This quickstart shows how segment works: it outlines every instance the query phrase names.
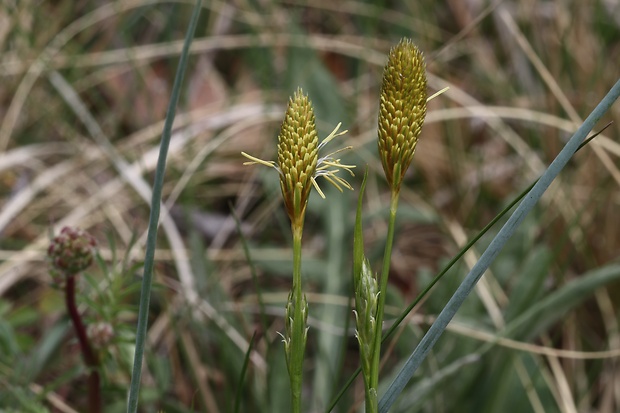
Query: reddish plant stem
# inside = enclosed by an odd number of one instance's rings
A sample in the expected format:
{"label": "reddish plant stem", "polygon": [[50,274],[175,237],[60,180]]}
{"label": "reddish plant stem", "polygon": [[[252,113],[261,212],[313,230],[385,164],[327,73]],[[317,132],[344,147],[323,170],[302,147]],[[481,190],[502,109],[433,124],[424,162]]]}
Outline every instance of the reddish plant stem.
{"label": "reddish plant stem", "polygon": [[86,365],[90,371],[88,383],[89,412],[94,413],[101,413],[101,409],[102,403],[101,399],[100,380],[98,371],[99,361],[90,344],[85,327],[82,321],[81,316],[78,311],[75,299],[75,295],[76,275],[67,276],[65,290],[66,306],[79,342],[83,358]]}

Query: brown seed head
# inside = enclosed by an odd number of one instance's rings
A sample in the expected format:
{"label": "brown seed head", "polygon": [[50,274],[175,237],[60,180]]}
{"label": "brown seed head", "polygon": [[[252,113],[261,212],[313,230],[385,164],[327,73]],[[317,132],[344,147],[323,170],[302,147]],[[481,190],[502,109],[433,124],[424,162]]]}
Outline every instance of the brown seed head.
{"label": "brown seed head", "polygon": [[91,265],[97,244],[95,239],[87,232],[78,228],[68,227],[64,227],[59,235],[53,239],[48,248],[48,258],[50,265],[50,271],[56,282],[62,282],[62,277],[74,276]]}
{"label": "brown seed head", "polygon": [[287,211],[293,225],[302,224],[304,215],[312,185],[312,180],[315,174],[318,158],[318,137],[315,124],[315,118],[312,106],[308,97],[299,88],[290,100],[285,115],[278,138],[278,164],[281,172],[280,179],[282,193]]}
{"label": "brown seed head", "polygon": [[386,178],[392,190],[398,192],[404,175],[412,160],[426,114],[427,92],[427,84],[424,58],[419,49],[408,39],[403,39],[394,47],[390,51],[387,64],[384,69],[382,86],[378,127],[378,142],[379,152]]}

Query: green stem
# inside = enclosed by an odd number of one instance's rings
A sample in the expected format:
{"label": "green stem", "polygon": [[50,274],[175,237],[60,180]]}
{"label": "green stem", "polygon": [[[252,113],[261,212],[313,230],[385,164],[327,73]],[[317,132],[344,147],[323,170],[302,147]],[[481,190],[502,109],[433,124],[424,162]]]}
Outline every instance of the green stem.
{"label": "green stem", "polygon": [[366,413],[378,413],[378,398],[376,388],[368,388],[370,389],[366,389],[365,400],[365,409]]}
{"label": "green stem", "polygon": [[303,224],[299,225],[292,225],[293,241],[293,276],[292,297],[294,304],[294,308],[290,350],[289,373],[291,386],[292,404],[292,413],[301,413],[301,398],[302,384],[303,362],[305,347],[305,318],[303,314],[304,308],[304,301],[302,296],[301,277],[301,244],[303,228]]}
{"label": "green stem", "polygon": [[[399,191],[393,189],[391,198],[389,219],[388,226],[388,230],[383,260],[383,265],[379,289],[379,300],[376,320],[377,320],[371,370],[371,375],[370,390],[378,391],[380,351],[381,347],[382,328],[384,312],[384,308],[387,292],[387,286],[390,267],[391,257],[394,235],[397,207],[398,207]],[[377,412],[377,398],[375,394],[373,406],[366,406],[366,412],[371,413]]]}

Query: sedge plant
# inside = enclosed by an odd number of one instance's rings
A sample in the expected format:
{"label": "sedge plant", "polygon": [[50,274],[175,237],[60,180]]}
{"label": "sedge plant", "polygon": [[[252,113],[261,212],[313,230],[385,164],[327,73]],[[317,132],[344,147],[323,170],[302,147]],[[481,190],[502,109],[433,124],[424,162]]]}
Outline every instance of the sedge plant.
{"label": "sedge plant", "polygon": [[361,226],[361,201],[364,188],[363,183],[358,204],[354,242],[354,274],[356,329],[356,334],[360,347],[360,358],[365,387],[366,412],[374,413],[378,412],[378,388],[383,318],[399,197],[404,177],[412,161],[425,117],[427,101],[440,94],[443,90],[428,98],[425,63],[422,53],[409,39],[403,39],[391,49],[384,70],[380,98],[380,106],[378,124],[378,152],[391,194],[387,233],[381,274],[379,278],[372,272],[370,264],[364,256]]}
{"label": "sedge plant", "polygon": [[243,156],[251,160],[244,165],[260,164],[273,168],[278,172],[285,208],[290,220],[293,240],[293,281],[286,305],[285,318],[285,331],[282,335],[285,348],[285,354],[291,389],[292,411],[296,413],[301,412],[301,401],[303,362],[308,330],[307,322],[308,312],[308,304],[302,288],[301,258],[302,254],[302,236],[306,209],[312,186],[322,198],[326,197],[315,180],[320,175],[341,191],[345,188],[352,189],[349,183],[337,174],[342,168],[353,175],[352,166],[343,164],[333,156],[350,147],[343,148],[322,156],[319,151],[332,140],[348,131],[338,132],[340,123],[319,145],[315,122],[314,109],[308,96],[299,88],[289,101],[278,137],[277,161],[266,161],[242,152]]}
{"label": "sedge plant", "polygon": [[384,71],[381,96],[378,131],[378,145],[380,158],[391,193],[390,214],[381,276],[378,280],[370,269],[370,265],[364,256],[361,225],[361,202],[364,186],[360,192],[355,229],[354,248],[354,273],[357,331],[357,336],[360,346],[361,366],[365,387],[366,412],[386,413],[445,328],[473,287],[515,229],[578,147],[594,124],[620,93],[620,80],[597,108],[588,118],[543,175],[530,189],[526,198],[519,206],[468,275],[410,357],[382,399],[377,403],[379,363],[382,332],[383,314],[398,200],[403,177],[411,162],[426,113],[426,102],[442,92],[427,98],[425,68],[422,53],[408,40],[403,40],[391,50]]}

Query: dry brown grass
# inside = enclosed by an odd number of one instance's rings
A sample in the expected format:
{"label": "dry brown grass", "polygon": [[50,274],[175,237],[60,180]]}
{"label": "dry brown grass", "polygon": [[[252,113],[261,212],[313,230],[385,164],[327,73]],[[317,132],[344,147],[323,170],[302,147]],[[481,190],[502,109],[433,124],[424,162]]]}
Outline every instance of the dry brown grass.
{"label": "dry brown grass", "polygon": [[[221,362],[219,345],[232,345],[242,355],[258,323],[255,291],[228,205],[241,217],[257,263],[270,321],[253,355],[250,409],[265,408],[270,377],[267,371],[282,323],[290,251],[275,177],[242,166],[241,150],[272,160],[276,132],[288,94],[303,85],[317,108],[319,129],[326,133],[340,120],[349,132],[342,144],[357,148],[347,161],[370,168],[366,205],[368,214],[381,214],[388,203],[375,143],[380,72],[388,48],[403,36],[411,36],[427,56],[431,91],[450,86],[449,92],[432,101],[403,197],[408,213],[394,256],[395,284],[408,302],[422,286],[416,274],[441,267],[441,259],[452,255],[546,167],[587,114],[617,80],[620,57],[620,28],[612,2],[477,2],[391,2],[381,7],[355,1],[279,2],[205,1],[202,22],[195,40],[168,162],[164,201],[173,214],[163,216],[156,274],[163,287],[157,292],[150,330],[150,352],[168,354],[171,381],[165,397],[200,411],[227,411],[238,362]],[[7,1],[0,8],[0,302],[11,306],[5,317],[31,305],[39,321],[19,325],[16,331],[26,337],[24,352],[31,352],[63,314],[62,306],[51,299],[44,255],[50,232],[70,224],[91,230],[105,246],[107,235],[136,262],[142,258],[152,178],[164,116],[191,3],[136,0],[109,3],[61,0],[53,2]],[[520,273],[520,263],[542,247],[551,252],[543,288],[553,290],[589,270],[618,260],[620,233],[616,224],[620,190],[620,105],[614,105],[605,120],[616,122],[579,154],[554,185],[501,263],[490,271],[477,289],[480,312],[491,331],[500,330]],[[529,343],[499,342],[498,346],[526,345],[537,365],[538,377],[524,361],[514,362],[524,387],[543,377],[552,399],[525,389],[532,411],[615,412],[620,406],[615,358],[620,347],[615,287],[600,290],[584,305]],[[325,235],[326,205],[318,198],[311,201],[307,248],[312,305],[345,308],[348,279],[329,290],[316,267],[329,268],[334,240]],[[47,396],[47,403],[58,411],[80,410],[83,401],[63,382]],[[366,225],[369,249],[382,243],[385,222],[374,218]],[[175,323],[175,317],[186,313],[186,299],[198,291],[202,305],[193,313],[197,320]],[[345,236],[352,226],[353,195],[347,193],[342,216]],[[43,373],[34,378],[29,388],[38,393],[52,379]],[[316,332],[336,329],[317,314],[310,322]],[[601,364],[569,355],[605,351]],[[129,378],[121,367],[110,379],[121,390]],[[345,258],[335,266],[348,277],[349,252],[344,241]],[[490,339],[464,327],[459,332],[474,341]],[[145,387],[157,389],[156,374],[148,370]],[[332,396],[309,396],[316,410]],[[0,371],[0,384],[15,373],[5,365]],[[426,311],[431,317],[442,301],[439,295]],[[159,401],[149,405],[175,412],[173,405]],[[474,264],[477,252],[473,250],[465,257],[466,267]],[[207,275],[196,266],[196,253],[207,266]],[[204,325],[217,339],[196,331],[196,325]],[[57,375],[62,369],[51,361],[45,367]],[[111,260],[113,250],[103,248],[103,257]],[[425,325],[424,318],[411,319],[416,326]],[[132,329],[133,316],[122,321]],[[355,357],[346,357],[347,371]]]}

